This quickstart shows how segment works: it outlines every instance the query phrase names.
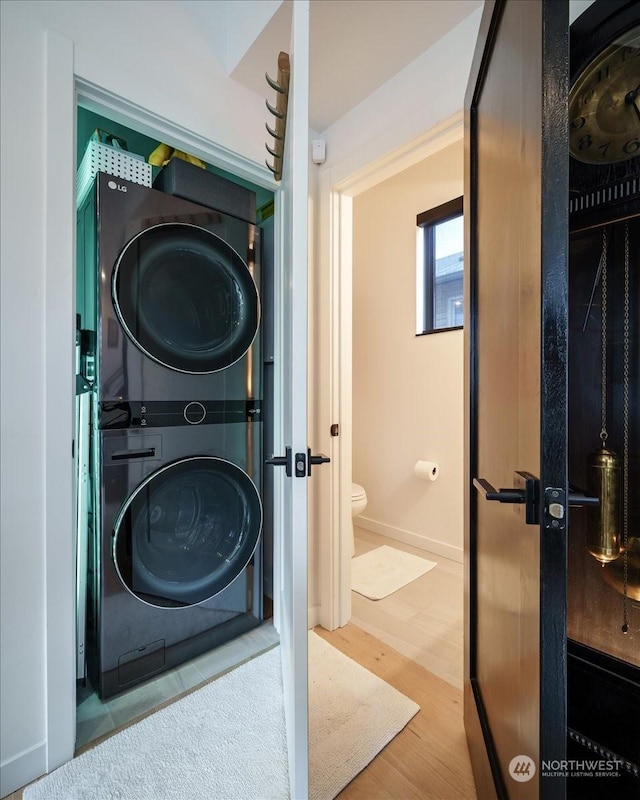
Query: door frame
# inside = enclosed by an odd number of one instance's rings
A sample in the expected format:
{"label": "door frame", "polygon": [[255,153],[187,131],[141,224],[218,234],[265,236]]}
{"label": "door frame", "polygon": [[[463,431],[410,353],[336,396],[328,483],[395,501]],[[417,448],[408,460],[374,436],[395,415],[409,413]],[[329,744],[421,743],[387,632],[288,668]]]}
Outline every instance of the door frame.
{"label": "door frame", "polygon": [[[330,450],[331,464],[327,502],[317,503],[314,524],[317,537],[327,529],[331,535],[319,549],[319,591],[320,603],[317,622],[329,631],[344,626],[351,617],[351,546],[352,420],[352,368],[353,198],[463,138],[464,130],[462,110],[416,137],[364,166],[359,165],[357,153],[322,172],[319,178],[317,223],[319,234],[315,262],[329,265],[325,273],[321,269],[319,303],[315,310],[316,332],[329,331],[327,360],[318,359],[321,366],[327,363],[325,384],[330,390],[314,416],[320,421],[321,429],[314,439]],[[339,436],[326,439],[326,432],[335,421],[341,426]]]}
{"label": "door frame", "polygon": [[68,533],[74,529],[74,488],[73,461],[61,469],[61,454],[70,452],[70,443],[74,440],[75,378],[75,239],[76,109],[79,104],[158,139],[169,138],[187,151],[279,195],[279,187],[268,169],[90,82],[75,72],[73,40],[48,29],[46,35],[45,137],[44,150],[46,170],[45,183],[46,222],[45,288],[46,308],[45,332],[47,365],[43,389],[46,425],[43,469],[46,495],[44,513],[46,550],[44,567],[46,586],[45,628],[46,679],[46,736],[41,746],[25,756],[23,767],[29,774],[50,772],[72,758],[75,750],[76,708],[75,621],[75,557],[73,537]]}

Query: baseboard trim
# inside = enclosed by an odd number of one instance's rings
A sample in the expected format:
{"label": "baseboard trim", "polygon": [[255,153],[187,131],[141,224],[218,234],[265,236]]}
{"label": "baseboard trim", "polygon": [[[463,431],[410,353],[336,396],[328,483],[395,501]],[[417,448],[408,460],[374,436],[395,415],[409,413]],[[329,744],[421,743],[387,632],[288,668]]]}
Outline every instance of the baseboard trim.
{"label": "baseboard trim", "polygon": [[463,549],[443,542],[373,520],[359,515],[353,520],[356,526],[401,542],[459,563],[463,563]]}
{"label": "baseboard trim", "polygon": [[47,772],[47,750],[46,741],[35,746],[2,763],[0,767],[0,797],[4,797],[30,783]]}
{"label": "baseboard trim", "polygon": [[308,608],[308,628],[311,629],[315,627],[320,624],[320,605]]}

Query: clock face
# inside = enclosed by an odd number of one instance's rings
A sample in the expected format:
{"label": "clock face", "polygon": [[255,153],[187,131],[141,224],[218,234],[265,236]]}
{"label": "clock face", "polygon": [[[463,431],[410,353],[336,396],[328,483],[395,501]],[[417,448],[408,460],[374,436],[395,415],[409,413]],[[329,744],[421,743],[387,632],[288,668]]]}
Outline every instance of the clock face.
{"label": "clock face", "polygon": [[640,155],[640,28],[636,27],[619,38],[596,57],[580,74],[570,92],[569,101],[569,141],[571,154],[580,161],[592,164],[608,164],[627,160]]}

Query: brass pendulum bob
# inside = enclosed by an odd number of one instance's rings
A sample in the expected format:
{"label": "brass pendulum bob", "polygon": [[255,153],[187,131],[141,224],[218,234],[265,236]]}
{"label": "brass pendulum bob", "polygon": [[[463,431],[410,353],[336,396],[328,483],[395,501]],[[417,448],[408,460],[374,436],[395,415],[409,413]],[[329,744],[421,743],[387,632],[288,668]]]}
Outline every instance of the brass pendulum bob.
{"label": "brass pendulum bob", "polygon": [[590,454],[588,460],[588,481],[589,493],[600,498],[599,506],[589,508],[587,548],[590,554],[604,565],[618,558],[621,552],[620,519],[621,464],[619,456],[614,452],[603,447]]}

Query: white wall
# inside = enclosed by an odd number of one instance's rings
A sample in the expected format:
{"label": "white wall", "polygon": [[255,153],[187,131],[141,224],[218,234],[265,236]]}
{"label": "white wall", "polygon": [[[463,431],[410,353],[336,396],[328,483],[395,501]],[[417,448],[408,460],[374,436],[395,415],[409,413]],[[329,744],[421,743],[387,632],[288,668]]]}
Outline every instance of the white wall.
{"label": "white wall", "polygon": [[[416,276],[416,214],[463,195],[463,144],[461,140],[354,198],[353,207],[353,479],[366,488],[369,503],[359,524],[461,561],[463,532],[462,504],[463,476],[463,331],[455,331],[415,336]],[[441,474],[436,482],[426,482],[413,476],[414,463],[422,459],[438,461]]]}
{"label": "white wall", "polygon": [[327,160],[321,171],[332,170],[336,182],[368,166],[385,155],[394,151],[461,111],[482,12],[479,8],[415,60],[330,127],[322,134],[327,144]]}
{"label": "white wall", "polygon": [[227,75],[231,75],[248,50],[281,5],[284,0],[219,0],[210,0],[206,3],[201,0],[184,0],[184,4],[196,18],[214,47],[217,56]]}
{"label": "white wall", "polygon": [[[73,671],[73,565],[59,555],[71,552],[70,492],[72,420],[71,373],[73,322],[71,294],[52,307],[59,280],[72,290],[73,252],[62,265],[52,242],[58,238],[70,244],[70,231],[57,231],[53,223],[59,203],[67,225],[73,217],[72,179],[75,151],[72,111],[73,84],[72,59],[76,75],[259,164],[264,160],[264,100],[228,78],[193,16],[178,2],[5,2],[1,5],[1,158],[2,186],[1,363],[2,498],[1,519],[1,701],[0,757],[3,795],[57,765],[72,755]],[[55,82],[66,105],[47,108],[47,83]],[[69,166],[58,194],[47,178],[56,173],[57,163]],[[69,394],[51,392],[52,378],[59,371]],[[50,74],[56,51],[69,64]],[[58,558],[61,562],[59,577],[45,569]],[[49,734],[59,720],[64,734],[56,739]],[[57,329],[62,346],[48,334]],[[58,473],[64,490],[56,497]],[[47,130],[45,120],[54,121],[54,130]],[[59,139],[59,129],[70,134]],[[56,630],[65,634],[56,642]]]}
{"label": "white wall", "polygon": [[75,45],[75,72],[84,78],[155,113],[261,164],[264,156],[264,99],[227,77],[222,59],[212,48],[211,39],[206,30],[182,3],[171,0],[118,0],[91,2],[76,2],[71,0],[23,3],[32,26],[50,27],[71,39]]}

